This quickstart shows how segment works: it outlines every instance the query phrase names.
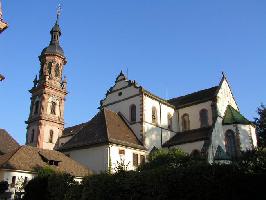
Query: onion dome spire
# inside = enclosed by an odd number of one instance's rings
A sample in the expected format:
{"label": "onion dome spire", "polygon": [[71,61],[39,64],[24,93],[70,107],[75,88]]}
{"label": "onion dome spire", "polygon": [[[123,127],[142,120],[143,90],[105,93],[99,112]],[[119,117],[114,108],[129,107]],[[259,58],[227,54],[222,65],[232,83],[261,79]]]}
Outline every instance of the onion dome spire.
{"label": "onion dome spire", "polygon": [[61,6],[59,5],[57,12],[57,18],[55,23],[50,32],[51,36],[51,38],[50,43],[48,47],[44,48],[41,54],[41,55],[48,54],[56,54],[64,57],[64,52],[59,43],[60,42],[61,30],[59,24],[59,18],[61,11]]}

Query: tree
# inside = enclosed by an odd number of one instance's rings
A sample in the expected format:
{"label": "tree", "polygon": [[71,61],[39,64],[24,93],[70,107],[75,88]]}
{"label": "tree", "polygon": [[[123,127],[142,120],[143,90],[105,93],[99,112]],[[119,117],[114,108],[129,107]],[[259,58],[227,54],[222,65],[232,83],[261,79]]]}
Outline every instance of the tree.
{"label": "tree", "polygon": [[25,195],[23,199],[24,200],[30,200],[34,199],[43,200],[62,200],[66,199],[69,200],[77,198],[78,199],[79,192],[81,189],[79,187],[77,182],[75,182],[74,177],[68,174],[56,172],[48,168],[38,169],[38,175],[27,184],[25,188]]}
{"label": "tree", "polygon": [[258,144],[259,147],[266,147],[266,107],[262,104],[257,110],[258,116],[259,114],[258,118],[255,118],[256,132],[257,132]]}

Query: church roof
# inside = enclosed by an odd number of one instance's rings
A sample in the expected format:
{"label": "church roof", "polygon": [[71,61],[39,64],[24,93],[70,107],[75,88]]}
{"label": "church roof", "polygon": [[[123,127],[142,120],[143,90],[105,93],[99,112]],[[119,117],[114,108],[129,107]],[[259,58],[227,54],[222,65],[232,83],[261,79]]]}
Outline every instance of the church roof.
{"label": "church roof", "polygon": [[144,150],[145,148],[135,135],[134,133],[126,123],[121,115],[117,113],[111,111],[105,108],[104,108],[87,123],[67,142],[59,149],[65,151],[72,149],[80,148],[84,148],[96,145],[108,144],[112,143],[131,147]]}
{"label": "church roof", "polygon": [[190,106],[194,104],[196,104],[212,100],[214,99],[217,93],[217,91],[219,88],[219,86],[214,86],[216,87],[213,87],[195,92],[184,96],[182,96],[168,100],[169,103],[173,105],[177,108],[180,108]]}
{"label": "church roof", "polygon": [[86,123],[81,123],[81,124],[66,128],[65,128],[61,137],[66,137],[76,135],[88,122]]}
{"label": "church roof", "polygon": [[55,25],[53,27],[50,32],[51,36],[51,40],[49,46],[43,49],[42,53],[41,54],[41,55],[48,54],[56,54],[64,57],[64,52],[62,48],[59,43],[59,39],[61,35],[61,31],[60,27],[58,23],[58,21],[56,21]]}
{"label": "church roof", "polygon": [[0,155],[3,154],[5,154],[12,151],[16,149],[20,146],[13,137],[10,136],[6,130],[2,129],[0,129]]}
{"label": "church roof", "polygon": [[41,55],[48,54],[58,54],[62,56],[64,56],[64,52],[62,48],[59,44],[50,44],[49,46],[43,49]]}
{"label": "church roof", "polygon": [[226,125],[237,124],[241,124],[248,125],[252,123],[248,120],[235,109],[230,105],[228,105],[226,110],[225,113],[223,120],[223,124]]}
{"label": "church roof", "polygon": [[177,145],[188,143],[205,140],[208,140],[210,135],[212,131],[212,127],[205,127],[203,128],[202,128],[190,130],[183,132],[176,133],[176,135],[174,136],[169,140],[163,144],[163,147],[168,147],[172,146]]}
{"label": "church roof", "polygon": [[55,170],[55,171],[68,173],[74,176],[78,177],[82,177],[91,174],[91,171],[86,167],[68,157],[62,153],[57,151],[51,150],[46,150],[34,147],[28,146],[22,146],[4,155],[0,156],[0,169],[20,170],[34,172],[38,169],[45,167],[49,167]]}

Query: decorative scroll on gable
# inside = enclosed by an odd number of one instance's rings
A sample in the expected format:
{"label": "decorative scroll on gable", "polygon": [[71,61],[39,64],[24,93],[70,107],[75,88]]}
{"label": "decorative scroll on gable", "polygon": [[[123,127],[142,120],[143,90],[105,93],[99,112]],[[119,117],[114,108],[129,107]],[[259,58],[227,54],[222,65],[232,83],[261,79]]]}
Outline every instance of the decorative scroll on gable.
{"label": "decorative scroll on gable", "polygon": [[106,93],[106,95],[104,99],[100,102],[102,108],[109,105],[132,97],[138,95],[140,95],[140,91],[141,87],[137,85],[138,84],[134,81],[128,80],[126,76],[124,75],[122,71],[121,71],[119,75],[117,77],[114,86],[111,87]]}

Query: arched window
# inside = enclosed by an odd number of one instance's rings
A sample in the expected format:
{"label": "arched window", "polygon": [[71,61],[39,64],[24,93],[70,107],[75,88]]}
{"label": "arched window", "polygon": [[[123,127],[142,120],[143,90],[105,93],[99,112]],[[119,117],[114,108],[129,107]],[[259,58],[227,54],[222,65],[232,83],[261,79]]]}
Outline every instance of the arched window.
{"label": "arched window", "polygon": [[48,74],[51,75],[52,69],[52,63],[50,61],[48,64]]}
{"label": "arched window", "polygon": [[53,130],[50,130],[49,137],[49,143],[53,143],[53,138],[54,134]]}
{"label": "arched window", "polygon": [[156,107],[152,107],[152,123],[157,124],[157,111]]}
{"label": "arched window", "polygon": [[39,108],[39,100],[37,100],[34,105],[34,114],[38,114]]}
{"label": "arched window", "polygon": [[171,130],[172,130],[172,118],[173,118],[171,114],[169,112],[168,114],[168,129]]}
{"label": "arched window", "polygon": [[56,102],[52,101],[51,104],[51,114],[55,115],[56,113]]}
{"label": "arched window", "polygon": [[200,117],[200,121],[201,127],[208,127],[209,126],[208,119],[208,110],[204,109],[200,110],[200,114],[199,112]]}
{"label": "arched window", "polygon": [[130,121],[132,122],[136,122],[136,105],[134,104],[130,106]]}
{"label": "arched window", "polygon": [[34,142],[35,132],[33,128],[30,138],[30,143],[33,143]]}
{"label": "arched window", "polygon": [[55,77],[59,77],[60,75],[60,71],[59,64],[56,64],[55,73]]}
{"label": "arched window", "polygon": [[225,134],[225,144],[226,152],[230,157],[231,158],[235,158],[237,155],[236,137],[234,132],[231,130],[227,130]]}
{"label": "arched window", "polygon": [[184,114],[182,117],[182,130],[185,131],[190,130],[190,124],[189,115],[188,114]]}

